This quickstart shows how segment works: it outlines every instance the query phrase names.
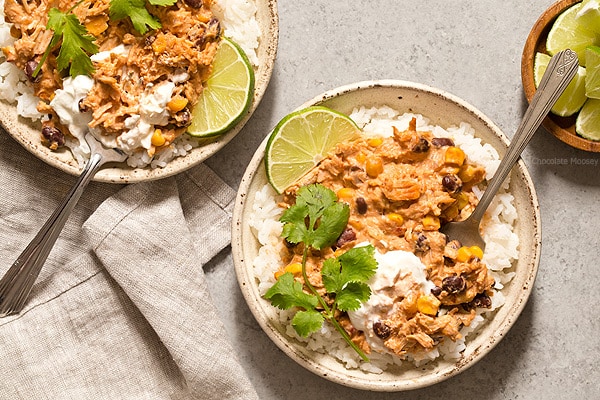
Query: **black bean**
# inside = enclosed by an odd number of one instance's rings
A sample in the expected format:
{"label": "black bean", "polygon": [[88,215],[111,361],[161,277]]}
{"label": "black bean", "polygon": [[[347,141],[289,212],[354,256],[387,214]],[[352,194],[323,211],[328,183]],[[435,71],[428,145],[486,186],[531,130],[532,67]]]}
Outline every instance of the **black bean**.
{"label": "black bean", "polygon": [[429,250],[430,249],[429,242],[427,236],[420,232],[415,243],[415,251],[420,252],[424,252]]}
{"label": "black bean", "polygon": [[441,137],[443,138],[433,138],[432,140],[432,144],[437,147],[451,146],[455,146],[454,145],[453,139]]}
{"label": "black bean", "polygon": [[364,214],[367,212],[368,208],[368,207],[367,203],[363,197],[357,197],[356,201],[356,208],[358,213],[360,214]]}
{"label": "black bean", "polygon": [[412,151],[418,153],[424,153],[428,151],[430,147],[430,145],[428,141],[424,138],[419,138],[419,141],[413,146]]}
{"label": "black bean", "polygon": [[185,2],[189,7],[198,9],[202,7],[203,3],[203,1],[201,0],[185,0]]}
{"label": "black bean", "polygon": [[29,81],[34,82],[38,82],[41,78],[41,71],[38,71],[38,73],[34,78],[33,74],[36,69],[38,66],[38,62],[34,60],[29,60],[25,65],[24,71]]}
{"label": "black bean", "polygon": [[454,174],[446,174],[442,179],[442,185],[445,190],[449,193],[456,193],[460,191],[462,187],[462,182],[458,176]]}
{"label": "black bean", "polygon": [[84,113],[90,110],[89,109],[84,103],[84,100],[83,98],[79,100],[78,104],[78,108],[80,112]]}
{"label": "black bean", "polygon": [[64,135],[58,128],[50,126],[44,126],[42,129],[42,135],[51,143],[55,143],[59,146],[65,145],[64,144]]}
{"label": "black bean", "polygon": [[491,308],[492,304],[491,298],[487,295],[483,293],[476,295],[474,299],[470,302],[471,307]]}
{"label": "black bean", "polygon": [[435,287],[431,289],[431,294],[432,294],[437,297],[438,296],[440,295],[443,289],[441,287],[437,286],[435,286]]}
{"label": "black bean", "polygon": [[336,245],[338,248],[356,239],[356,234],[352,228],[346,228],[339,237],[336,242]]}
{"label": "black bean", "polygon": [[442,289],[452,294],[462,292],[466,287],[466,283],[463,278],[459,276],[454,275],[446,277],[442,281]]}
{"label": "black bean", "polygon": [[150,35],[146,37],[144,41],[145,46],[151,46],[156,39],[156,36],[152,35]]}
{"label": "black bean", "polygon": [[191,114],[188,108],[186,107],[175,115],[176,125],[179,127],[185,127],[190,125],[192,120]]}
{"label": "black bean", "polygon": [[380,320],[378,320],[373,323],[373,330],[376,336],[377,335],[380,339],[385,339],[389,337],[391,333],[391,328],[384,322]]}

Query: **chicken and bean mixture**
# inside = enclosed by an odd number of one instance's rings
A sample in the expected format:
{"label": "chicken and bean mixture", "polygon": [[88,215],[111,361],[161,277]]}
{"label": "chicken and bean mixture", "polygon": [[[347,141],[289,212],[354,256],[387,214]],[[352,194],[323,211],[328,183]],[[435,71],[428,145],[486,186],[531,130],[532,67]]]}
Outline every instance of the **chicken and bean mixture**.
{"label": "chicken and bean mixture", "polygon": [[[435,285],[426,292],[416,283],[407,291],[398,292],[390,291],[394,305],[370,324],[372,332],[365,332],[354,327],[345,313],[339,313],[338,319],[354,341],[368,354],[371,350],[365,335],[376,335],[388,350],[398,355],[430,350],[444,337],[455,340],[461,337],[459,329],[469,325],[475,316],[475,307],[491,307],[491,291],[494,281],[482,259],[482,251],[477,247],[466,247],[454,240],[449,240],[439,229],[445,222],[465,219],[472,211],[478,200],[471,188],[484,180],[485,174],[484,168],[469,161],[465,154],[451,139],[434,137],[430,132],[417,132],[414,118],[407,131],[401,132],[395,128],[392,138],[372,137],[339,144],[332,153],[298,182],[285,191],[282,207],[293,205],[297,189],[310,183],[319,183],[335,191],[339,199],[349,204],[351,211],[347,227],[332,248],[311,253],[307,262],[308,277],[312,284],[324,293],[320,272],[323,260],[362,243],[369,242],[381,253],[397,250],[410,252],[417,256],[425,267],[427,279]],[[302,251],[298,247],[287,244],[283,270],[292,271],[294,265],[300,265]],[[297,268],[297,279],[303,279]]]}
{"label": "chicken and bean mixture", "polygon": [[211,11],[211,0],[178,0],[173,6],[159,6],[147,5],[148,10],[160,22],[161,28],[149,30],[145,35],[137,32],[129,18],[111,20],[110,0],[63,1],[49,0],[6,0],[4,12],[6,21],[12,23],[11,33],[16,39],[13,45],[2,49],[6,59],[25,71],[39,100],[38,111],[50,117],[43,121],[42,133],[49,147],[55,149],[63,145],[68,129],[61,124],[50,104],[57,90],[62,88],[64,75],[58,71],[56,60],[61,46],[56,45],[41,67],[39,74],[33,76],[54,33],[47,28],[49,10],[54,7],[63,12],[71,11],[94,38],[100,52],[93,56],[93,85],[86,96],[79,101],[80,112],[92,112],[90,127],[98,130],[102,136],[115,137],[132,128],[140,117],[140,97],[167,92],[166,110],[156,110],[161,116],[160,121],[146,121],[154,128],[148,133],[151,143],[144,146],[150,155],[163,146],[167,146],[191,124],[191,110],[202,90],[202,82],[208,75],[217,48],[221,30],[220,24]]}

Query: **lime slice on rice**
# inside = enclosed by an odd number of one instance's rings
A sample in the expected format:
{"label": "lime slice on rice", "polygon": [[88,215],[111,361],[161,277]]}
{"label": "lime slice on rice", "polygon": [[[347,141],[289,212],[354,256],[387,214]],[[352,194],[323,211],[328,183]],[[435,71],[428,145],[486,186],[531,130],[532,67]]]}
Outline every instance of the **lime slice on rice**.
{"label": "lime slice on rice", "polygon": [[585,95],[590,98],[600,99],[600,47],[596,46],[590,46],[585,50],[586,64]]}
{"label": "lime slice on rice", "polygon": [[192,122],[188,128],[188,133],[193,136],[200,137],[209,137],[224,133],[240,121],[248,110],[252,102],[255,81],[253,68],[243,50],[234,42],[230,39],[223,37],[220,43],[214,58],[212,71],[198,100],[192,112]]}
{"label": "lime slice on rice", "polygon": [[589,99],[584,105],[577,116],[575,129],[577,133],[584,138],[596,141],[600,141],[600,99]]}
{"label": "lime slice on rice", "polygon": [[265,162],[267,178],[275,190],[280,193],[299,179],[322,160],[338,143],[356,138],[360,133],[360,129],[348,116],[322,106],[314,106],[289,114],[280,121],[274,129],[268,140],[265,152]]}
{"label": "lime slice on rice", "polygon": [[580,65],[585,66],[585,61],[584,52],[587,47],[596,43],[599,36],[588,27],[580,23],[576,17],[578,12],[581,8],[581,2],[570,7],[561,13],[553,24],[548,34],[546,42],[546,48],[549,54],[553,55],[565,49],[570,48],[578,54]]}
{"label": "lime slice on rice", "polygon": [[[585,92],[586,69],[580,66],[575,76],[553,106],[551,112],[558,116],[565,117],[570,116],[579,111],[587,99]],[[551,58],[549,55],[539,52],[535,54],[534,65],[534,81],[537,89],[539,84]]]}

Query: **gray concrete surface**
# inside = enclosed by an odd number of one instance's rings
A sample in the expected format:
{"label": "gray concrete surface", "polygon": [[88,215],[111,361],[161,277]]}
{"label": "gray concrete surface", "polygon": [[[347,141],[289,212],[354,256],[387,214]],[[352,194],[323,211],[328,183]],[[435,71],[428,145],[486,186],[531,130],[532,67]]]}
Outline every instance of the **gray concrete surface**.
{"label": "gray concrete surface", "polygon": [[[540,201],[543,232],[542,254],[538,277],[528,304],[510,332],[491,353],[470,369],[457,376],[432,387],[404,393],[378,393],[349,389],[312,374],[287,357],[264,334],[250,313],[237,286],[230,251],[224,251],[206,269],[214,299],[227,326],[231,340],[239,350],[239,357],[262,399],[481,399],[600,399],[599,345],[600,313],[598,302],[600,271],[598,259],[600,244],[600,154],[589,153],[568,147],[540,128],[523,156],[532,175]],[[357,81],[386,78],[413,81],[443,89],[468,101],[487,115],[511,138],[526,107],[520,76],[520,58],[528,32],[542,12],[552,4],[552,0],[508,1],[477,0],[434,1],[376,0],[369,2],[348,1],[280,0],[280,37],[278,55],[270,85],[255,115],[236,138],[207,162],[232,187],[237,188],[246,166],[259,144],[279,119],[304,102],[326,90]]]}

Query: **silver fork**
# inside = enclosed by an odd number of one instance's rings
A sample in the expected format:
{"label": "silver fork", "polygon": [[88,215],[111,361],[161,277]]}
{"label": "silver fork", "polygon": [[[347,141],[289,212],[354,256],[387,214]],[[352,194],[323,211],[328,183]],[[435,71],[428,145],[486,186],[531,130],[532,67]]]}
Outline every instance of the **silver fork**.
{"label": "silver fork", "polygon": [[76,183],[33,239],[0,280],[0,317],[18,313],[22,310],[41,269],[73,209],[87,186],[101,166],[109,162],[123,162],[127,156],[118,149],[106,149],[89,132],[85,138],[91,150],[91,156]]}

